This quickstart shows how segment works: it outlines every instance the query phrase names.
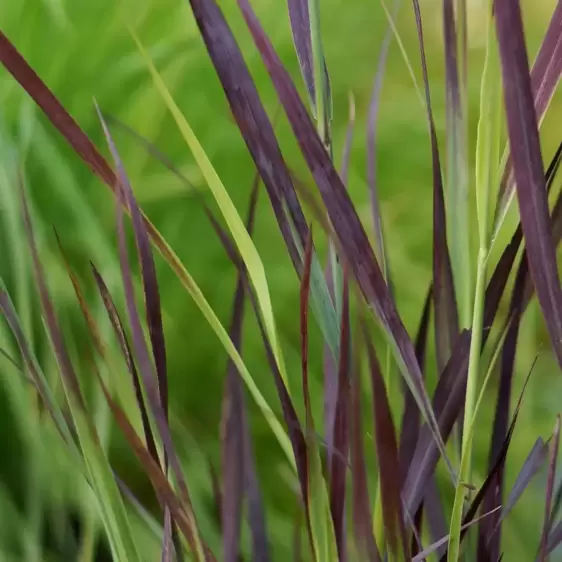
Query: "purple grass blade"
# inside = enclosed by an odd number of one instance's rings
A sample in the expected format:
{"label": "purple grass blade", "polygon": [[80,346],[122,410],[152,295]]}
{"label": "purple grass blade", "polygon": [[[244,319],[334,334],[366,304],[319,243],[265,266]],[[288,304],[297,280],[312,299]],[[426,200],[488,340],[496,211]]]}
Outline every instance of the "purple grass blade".
{"label": "purple grass blade", "polygon": [[349,307],[349,290],[347,274],[344,268],[343,282],[342,311],[341,315],[340,352],[338,370],[338,392],[335,413],[333,435],[333,448],[341,454],[331,456],[330,477],[330,506],[334,527],[339,562],[346,562],[347,556],[345,545],[345,505],[347,464],[348,464],[350,409],[350,364],[351,356],[350,351],[351,341]]}
{"label": "purple grass blade", "polygon": [[496,24],[502,70],[510,148],[514,163],[514,172],[522,227],[525,240],[530,271],[558,363],[562,367],[562,295],[550,225],[548,205],[536,116],[534,108],[531,82],[519,2],[508,0],[497,0],[495,4]]}
{"label": "purple grass blade", "polygon": [[[395,345],[401,369],[418,400],[419,406],[429,423],[441,451],[450,467],[425,388],[415,354],[414,347],[400,318],[390,292],[353,204],[322,143],[290,77],[272,46],[247,0],[237,0],[275,87],[302,153],[313,175],[343,250],[342,258],[347,262],[370,306],[376,311],[388,337]],[[217,15],[208,13],[207,26],[216,20]],[[208,0],[207,4],[215,6],[214,0]]]}
{"label": "purple grass blade", "polygon": [[[309,96],[314,115],[316,113],[316,89],[314,73],[312,43],[308,0],[287,0],[288,9],[293,39],[301,71]],[[325,106],[329,103],[331,98],[329,77],[325,61],[323,61],[326,90],[326,100],[324,100]]]}
{"label": "purple grass blade", "polygon": [[551,533],[549,537],[547,553],[550,554],[562,543],[562,521],[556,524]]}
{"label": "purple grass blade", "polygon": [[[441,501],[439,496],[439,492],[435,475],[430,479],[425,493],[423,506],[430,533],[434,541],[446,535],[448,531],[448,522],[446,519]],[[441,556],[447,546],[443,545],[436,548],[436,552],[437,556]]]}
{"label": "purple grass blade", "polygon": [[150,245],[150,240],[139,209],[133,200],[132,191],[128,182],[124,182],[125,174],[114,144],[100,110],[96,105],[97,111],[105,132],[127,200],[128,206],[131,210],[134,232],[138,255],[141,267],[141,272],[146,308],[146,319],[149,331],[161,402],[166,418],[168,417],[168,381],[166,351],[162,319],[160,294],[157,281],[155,264]]}
{"label": "purple grass blade", "polygon": [[164,530],[163,534],[162,545],[161,562],[172,562],[173,558],[172,524],[171,515],[169,510],[167,507],[165,510],[164,523]]}
{"label": "purple grass blade", "polygon": [[[463,330],[455,345],[450,359],[438,382],[433,399],[433,405],[443,438],[447,440],[462,409],[464,402],[468,364],[468,355],[470,343],[470,331]],[[424,425],[421,430],[413,457],[403,487],[403,498],[406,512],[412,516],[416,513],[423,499],[428,480],[433,474],[439,458],[439,451],[428,427]]]}
{"label": "purple grass blade", "polygon": [[[234,362],[230,358],[228,362],[223,403],[222,432],[221,440],[222,448],[222,473],[223,477],[222,512],[222,531],[224,558],[225,562],[237,562],[239,556],[243,498],[245,485],[245,475],[244,456],[239,453],[244,450],[244,437],[242,419],[244,404],[243,384]],[[236,285],[230,329],[230,337],[237,350],[241,352],[244,314],[245,290],[243,276],[239,273]],[[246,227],[249,234],[252,235],[259,190],[259,176],[256,176],[252,190]]]}
{"label": "purple grass blade", "polygon": [[[548,455],[548,443],[546,443],[539,437],[534,444],[523,465],[516,478],[515,482],[501,511],[498,515],[494,517],[494,523],[490,525],[481,525],[481,529],[491,528],[491,532],[488,538],[487,542],[480,541],[478,548],[479,556],[487,557],[493,560],[498,558],[495,555],[495,542],[501,531],[501,526],[503,522],[511,512],[532,480],[546,462]],[[494,482],[491,487],[495,487]],[[500,470],[500,474],[504,471]]]}
{"label": "purple grass blade", "polygon": [[[177,496],[157,462],[155,462],[148,450],[144,445],[131,424],[122,408],[117,404],[109,392],[102,378],[98,376],[98,381],[111,411],[116,422],[144,469],[151,482],[157,497],[163,499],[163,507],[168,506],[178,527],[190,545],[195,542],[191,518],[186,511],[187,506]],[[215,558],[206,545],[203,545],[207,562],[215,562]]]}
{"label": "purple grass blade", "polygon": [[358,552],[371,562],[381,562],[381,557],[374,538],[373,532],[366,465],[363,438],[362,418],[361,395],[362,391],[360,382],[359,345],[355,344],[354,349],[355,364],[351,384],[351,435],[350,442],[352,486],[353,527]]}
{"label": "purple grass blade", "polygon": [[[388,284],[389,281],[389,272],[384,241],[379,199],[377,185],[377,128],[381,94],[390,44],[393,36],[392,30],[389,24],[380,49],[369,105],[367,128],[367,178],[377,253],[380,265],[383,269]],[[394,16],[396,16],[400,2],[396,0],[394,6]]]}
{"label": "purple grass blade", "polygon": [[[202,0],[190,0],[191,7],[208,51],[222,84],[232,112],[245,142],[265,185],[282,234],[296,269],[300,274],[301,264],[291,227],[294,226],[301,247],[304,247],[307,236],[307,225],[286,164],[283,158],[269,118],[266,113],[246,64],[220,9],[214,1]],[[289,213],[292,223],[287,220],[285,212],[285,205]]]}
{"label": "purple grass blade", "polygon": [[[559,0],[551,18],[550,23],[539,50],[531,71],[531,84],[535,111],[538,122],[542,120],[558,84],[562,73],[562,2]],[[496,208],[496,221],[505,210],[514,193],[515,187],[513,175],[513,163],[510,155],[505,167],[498,195],[498,202]]]}
{"label": "purple grass blade", "polygon": [[[294,454],[303,503],[308,496],[308,469],[306,440],[296,411],[278,367],[271,344],[267,336],[253,289],[250,283],[242,260],[229,236],[211,214],[209,218],[230,260],[235,264],[243,278],[246,291],[254,311],[261,337],[265,348],[267,361],[270,366],[281,405],[285,423]],[[262,500],[256,500],[256,518],[260,517],[261,509],[258,504]],[[251,491],[259,498],[259,492],[255,485]]]}
{"label": "purple grass blade", "polygon": [[160,463],[159,457],[146,406],[139,376],[134,360],[130,345],[125,332],[125,329],[112,297],[106,284],[101,275],[92,263],[92,270],[94,279],[113,328],[132,379],[137,405],[139,409],[147,447],[152,457],[156,463]]}
{"label": "purple grass blade", "polygon": [[20,191],[23,214],[25,229],[31,253],[34,274],[38,287],[41,304],[46,325],[57,361],[59,370],[79,408],[86,412],[86,407],[78,378],[70,359],[56,316],[53,304],[47,287],[45,275],[38,251],[27,201],[24,191],[23,181],[20,176]]}
{"label": "purple grass blade", "polygon": [[309,348],[308,327],[308,318],[310,287],[310,281],[313,249],[312,230],[310,230],[305,249],[303,272],[301,281],[300,294],[300,319],[301,353],[302,385],[306,420],[306,434],[313,429],[313,422],[310,397],[309,384],[308,355]]}
{"label": "purple grass blade", "polygon": [[[433,179],[433,296],[435,315],[435,332],[438,372],[442,372],[450,356],[453,345],[459,335],[459,324],[452,269],[447,242],[447,230],[441,168],[436,129],[432,109],[426,56],[425,51],[422,19],[418,0],[413,0],[421,61],[431,146]],[[447,109],[455,113],[460,110],[460,97],[458,85],[458,76],[455,69],[454,53],[450,53],[452,48],[451,41],[456,42],[455,35],[450,37],[450,22],[445,22],[448,93],[453,99]],[[447,13],[450,0],[444,0],[445,15]],[[451,136],[457,135],[454,126]],[[458,114],[451,118],[458,122]]]}
{"label": "purple grass blade", "polygon": [[[119,254],[126,303],[132,335],[133,345],[138,363],[140,376],[146,391],[149,404],[161,439],[164,447],[165,457],[169,461],[178,484],[182,500],[190,511],[190,515],[194,528],[194,537],[198,534],[195,516],[193,512],[189,491],[170,434],[167,416],[162,400],[161,387],[158,388],[157,374],[151,359],[145,339],[135,299],[131,270],[128,259],[122,206],[117,202],[116,206]],[[142,267],[146,267],[148,262],[153,260],[146,255],[151,253],[146,226],[114,143],[101,114],[98,109],[101,124],[109,147],[115,162],[119,182],[118,189],[130,208],[138,255]],[[189,546],[197,554],[197,546],[195,542]],[[153,282],[157,282],[154,274]]]}
{"label": "purple grass blade", "polygon": [[[510,242],[504,251],[492,275],[486,291],[484,319],[483,342],[483,346],[485,342],[493,324],[499,305],[502,296],[522,241],[523,235],[521,225],[519,224]],[[545,179],[547,188],[547,193],[550,193],[551,189],[562,159],[562,143],[560,143],[556,152],[550,163],[545,175]],[[558,237],[555,226],[553,226],[553,235],[557,246],[562,236],[562,232]]]}
{"label": "purple grass blade", "polygon": [[402,503],[397,441],[387,394],[377,357],[365,325],[363,325],[363,333],[366,344],[371,377],[373,404],[373,413],[375,424],[375,433],[376,451],[379,467],[384,525],[389,546],[393,553],[397,553],[399,543],[403,552],[404,560],[409,560],[409,550],[405,527]]}
{"label": "purple grass blade", "polygon": [[54,126],[58,129],[75,151],[83,160],[89,168],[113,190],[115,183],[115,175],[103,157],[85,134],[35,72],[29,65],[6,36],[0,30],[0,61],[8,71],[42,110]]}
{"label": "purple grass blade", "polygon": [[[421,420],[416,402],[409,388],[405,384],[404,393],[405,391],[404,409],[402,418],[399,448],[399,458],[401,477],[403,483],[407,473],[414,453],[419,434]],[[425,300],[415,342],[416,356],[423,374],[424,372],[425,358],[427,343],[431,308],[432,294],[432,288],[430,287]]]}
{"label": "purple grass blade", "polygon": [[553,435],[551,441],[551,447],[549,457],[549,462],[547,478],[544,522],[541,542],[540,557],[541,562],[546,562],[548,553],[548,540],[551,529],[551,517],[553,493],[556,475],[556,470],[558,457],[560,437],[560,428],[561,420],[558,413]]}

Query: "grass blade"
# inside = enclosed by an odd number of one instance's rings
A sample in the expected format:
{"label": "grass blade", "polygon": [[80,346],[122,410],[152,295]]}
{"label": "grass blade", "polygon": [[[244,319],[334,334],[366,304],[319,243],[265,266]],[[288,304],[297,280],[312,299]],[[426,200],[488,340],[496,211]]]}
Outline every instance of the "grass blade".
{"label": "grass blade", "polygon": [[397,553],[399,543],[406,561],[409,556],[409,550],[407,542],[402,505],[400,475],[398,469],[398,447],[390,407],[378,361],[367,331],[364,326],[364,337],[366,342],[371,376],[375,429],[376,452],[379,463],[379,471],[381,483],[382,505],[387,541],[394,557]]}
{"label": "grass blade", "polygon": [[[472,313],[471,273],[470,258],[468,200],[468,170],[466,136],[466,106],[463,102],[463,88],[466,84],[462,66],[466,58],[464,41],[463,12],[467,9],[458,7],[457,22],[455,22],[454,5],[453,0],[443,0],[443,19],[446,83],[447,188],[449,200],[446,229],[450,239],[452,269],[455,291],[459,304],[460,323],[464,329],[470,325]],[[421,14],[417,0],[414,2],[416,17],[421,42]],[[456,23],[460,26],[457,35]],[[436,302],[439,301],[436,290]],[[445,220],[444,213],[441,218]]]}
{"label": "grass blade", "polygon": [[369,562],[380,562],[381,558],[373,534],[366,465],[365,460],[361,414],[361,392],[358,344],[354,349],[356,358],[354,371],[351,383],[351,434],[350,445],[352,480],[352,490],[353,522],[357,551],[366,557]]}
{"label": "grass blade", "polygon": [[[129,210],[120,192],[116,187],[117,179],[111,167],[86,135],[57,99],[6,37],[0,31],[0,61],[21,85],[87,166],[108,186],[128,213]],[[151,240],[192,298],[219,339],[228,354],[236,364],[251,394],[290,460],[292,455],[287,436],[255,384],[246,366],[232,344],[226,331],[205,299],[199,287],[157,229],[143,214],[144,222]]]}
{"label": "grass blade", "polygon": [[[245,487],[245,477],[244,456],[239,453],[244,450],[244,426],[242,422],[244,403],[243,389],[239,374],[233,362],[229,359],[227,371],[223,404],[222,429],[221,433],[222,455],[223,492],[222,499],[222,529],[224,558],[225,562],[237,562],[239,554],[243,496]],[[239,273],[236,285],[230,329],[231,338],[237,350],[241,351],[244,314],[245,290],[243,277]],[[259,190],[259,177],[257,177],[252,189],[246,226],[250,236],[252,235]]]}
{"label": "grass blade", "polygon": [[508,129],[523,232],[525,238],[530,271],[552,343],[558,362],[562,367],[562,290],[556,264],[555,251],[551,233],[537,124],[519,3],[506,0],[498,0],[495,5],[497,34],[499,43]]}
{"label": "grass blade", "polygon": [[[404,390],[405,394],[405,401],[400,434],[399,455],[400,469],[402,481],[404,481],[411,463],[417,441],[419,436],[420,424],[420,419],[419,412],[414,397],[406,386]],[[415,342],[416,355],[423,374],[425,361],[432,299],[432,291],[431,287],[427,294],[424,304]]]}
{"label": "grass blade", "polygon": [[551,441],[551,445],[549,457],[549,463],[546,490],[545,515],[541,542],[540,557],[541,562],[546,562],[548,554],[548,539],[550,534],[552,521],[551,520],[552,502],[559,448],[560,432],[560,426],[561,422],[560,415],[557,415],[556,423]]}
{"label": "grass blade", "polygon": [[370,305],[377,313],[387,336],[394,345],[397,361],[413,393],[424,416],[428,421],[443,456],[447,458],[430,402],[425,390],[413,345],[400,318],[362,225],[350,199],[310,119],[286,70],[283,66],[247,0],[238,0],[239,5],[282,103],[304,157],[314,177],[343,251],[343,255]]}
{"label": "grass blade", "polygon": [[338,390],[334,420],[333,439],[334,450],[339,453],[331,455],[330,478],[330,503],[339,560],[345,562],[347,558],[345,543],[345,511],[346,475],[348,460],[349,443],[350,383],[350,349],[351,341],[349,309],[349,291],[347,275],[344,269],[343,288],[340,351],[338,370]]}
{"label": "grass blade", "polygon": [[[531,83],[535,112],[540,126],[559,82],[562,71],[562,37],[560,33],[562,26],[562,2],[558,1],[531,71]],[[513,200],[515,192],[515,185],[513,175],[513,164],[512,157],[505,154],[504,161],[506,162],[498,195],[494,225],[494,234],[498,232],[501,227]]]}

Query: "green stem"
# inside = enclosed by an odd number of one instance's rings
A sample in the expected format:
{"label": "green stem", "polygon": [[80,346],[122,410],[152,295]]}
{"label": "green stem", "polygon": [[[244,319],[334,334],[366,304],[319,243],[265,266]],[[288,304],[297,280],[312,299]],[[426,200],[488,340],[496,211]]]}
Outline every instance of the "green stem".
{"label": "green stem", "polygon": [[481,247],[478,254],[478,259],[475,298],[473,311],[472,334],[470,349],[463,425],[462,456],[459,478],[457,485],[451,521],[448,555],[448,562],[455,562],[459,561],[460,541],[460,535],[464,502],[468,489],[465,485],[470,483],[472,468],[472,434],[471,427],[476,413],[475,409],[480,368],[485,290],[486,270],[488,255],[487,248]]}

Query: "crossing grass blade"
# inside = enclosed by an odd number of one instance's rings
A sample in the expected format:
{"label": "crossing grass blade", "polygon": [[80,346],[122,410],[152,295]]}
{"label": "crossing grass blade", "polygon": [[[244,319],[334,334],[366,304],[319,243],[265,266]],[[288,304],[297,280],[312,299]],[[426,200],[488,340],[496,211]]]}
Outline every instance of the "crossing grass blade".
{"label": "crossing grass blade", "polygon": [[77,374],[71,362],[55,313],[54,307],[47,286],[35,238],[30,214],[22,183],[20,183],[20,190],[25,228],[32,259],[33,269],[39,293],[44,319],[63,384],[73,425],[76,431],[88,479],[95,492],[100,513],[113,555],[118,558],[133,561],[140,561],[124,505],[110,467],[106,454],[101,446],[98,435],[93,424],[89,418]]}
{"label": "crossing grass blade", "polygon": [[[247,0],[237,1],[275,87],[302,153],[313,175],[343,252],[340,257],[348,263],[349,267],[369,305],[377,314],[387,337],[392,344],[398,364],[412,391],[424,416],[428,421],[443,457],[448,460],[432,409],[424,387],[419,366],[416,359],[413,345],[398,314],[397,310],[360,220],[346,191],[312,123],[289,75],[283,66]],[[209,20],[206,25],[216,24],[220,13],[213,8],[212,15],[207,14]],[[208,1],[208,6],[214,5],[214,1]]]}
{"label": "crossing grass blade", "polygon": [[495,5],[497,35],[499,44],[510,147],[514,163],[514,171],[523,233],[525,240],[530,271],[558,363],[562,366],[562,291],[556,263],[555,250],[551,233],[545,182],[542,165],[541,152],[522,22],[519,4],[504,0],[498,0]]}

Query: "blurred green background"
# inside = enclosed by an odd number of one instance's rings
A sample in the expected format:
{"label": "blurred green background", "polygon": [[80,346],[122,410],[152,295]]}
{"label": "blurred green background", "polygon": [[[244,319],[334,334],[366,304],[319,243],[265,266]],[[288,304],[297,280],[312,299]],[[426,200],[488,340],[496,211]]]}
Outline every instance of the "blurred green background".
{"label": "blurred green background", "polygon": [[[16,0],[0,4],[0,27],[99,147],[106,149],[92,100],[156,144],[213,206],[199,172],[153,84],[125,26],[134,25],[242,214],[246,208],[255,168],[238,132],[186,0]],[[21,164],[32,200],[43,260],[57,309],[78,361],[89,344],[55,241],[52,225],[58,230],[72,263],[98,310],[88,269],[89,259],[95,262],[116,294],[121,290],[115,250],[114,215],[110,194],[76,158],[3,68],[0,72],[0,272],[19,308],[42,362],[55,373],[36,304],[16,202],[16,174]],[[392,41],[379,118],[378,177],[384,226],[400,312],[410,333],[414,334],[431,274],[431,165],[427,124],[398,47]],[[205,532],[214,546],[218,544],[208,463],[220,466],[218,432],[226,356],[214,334],[172,273],[158,257],[157,266],[162,294],[177,442]],[[73,509],[81,513],[91,501],[79,479],[60,457],[56,438],[40,426],[40,439],[28,436],[34,409],[8,365],[2,359],[2,405],[0,411],[0,528],[8,546],[12,527],[22,520],[33,530],[28,508],[31,478],[51,515]],[[194,277],[221,320],[228,324],[235,280],[234,272],[193,193],[133,140],[114,127],[114,135],[140,203]],[[322,29],[334,100],[334,152],[339,163],[347,121],[349,92],[356,96],[357,116],[349,182],[355,205],[371,233],[366,180],[365,124],[367,108],[386,21],[378,0],[322,0]],[[525,317],[517,360],[516,393],[522,379],[540,347],[541,351],[509,457],[508,484],[512,481],[537,436],[549,436],[559,408],[562,384],[540,316],[534,304]],[[296,386],[299,376],[298,281],[283,246],[265,192],[260,200],[255,240],[265,265],[289,371]],[[273,547],[280,561],[291,554],[295,501],[289,491],[294,484],[284,459],[262,418],[248,400]],[[544,475],[539,476],[514,512],[504,537],[507,560],[532,559],[542,526]],[[441,141],[444,133],[445,97],[441,1],[422,0],[433,106]],[[285,1],[260,0],[253,2],[264,26],[301,89],[302,85],[289,28]],[[471,143],[475,141],[484,39],[483,0],[469,0],[470,82],[469,93]],[[274,92],[233,0],[220,3],[239,40],[268,112],[273,115],[278,105]],[[279,404],[255,325],[247,325],[243,356],[269,403]],[[155,501],[140,470],[117,431],[111,433],[112,454],[116,467],[143,501]],[[554,0],[523,1],[530,58],[534,57],[554,6]],[[418,79],[422,81],[411,2],[403,1],[397,22]],[[476,439],[477,471],[485,471],[496,386],[493,382],[486,407],[480,418]],[[542,130],[544,159],[548,161],[558,144],[562,103],[555,97]],[[286,120],[279,118],[277,129],[284,155],[299,176],[310,181]],[[314,398],[321,403],[321,338],[314,332],[311,353]],[[158,544],[139,528],[138,537],[156,557]]]}

